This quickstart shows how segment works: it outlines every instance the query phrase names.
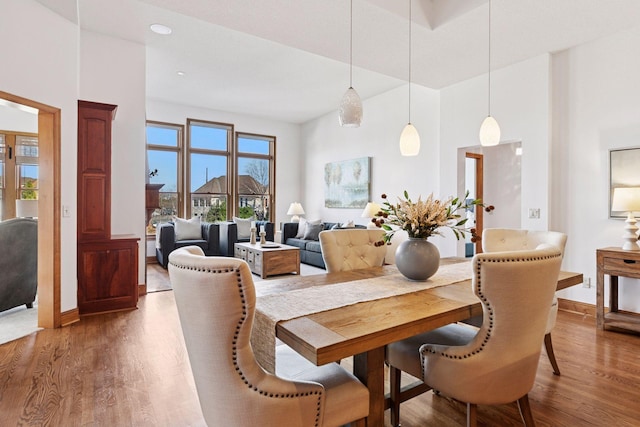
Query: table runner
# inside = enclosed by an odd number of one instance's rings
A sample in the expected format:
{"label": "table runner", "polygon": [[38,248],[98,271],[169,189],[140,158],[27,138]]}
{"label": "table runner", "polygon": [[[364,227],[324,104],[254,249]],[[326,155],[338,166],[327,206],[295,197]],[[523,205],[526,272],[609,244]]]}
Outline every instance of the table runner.
{"label": "table runner", "polygon": [[275,373],[275,345],[276,323],[355,304],[360,302],[371,301],[447,285],[471,279],[472,274],[470,261],[452,264],[441,265],[437,273],[427,281],[421,282],[409,281],[399,273],[383,276],[327,285],[322,285],[258,297],[251,339],[253,349],[257,360],[268,372]]}

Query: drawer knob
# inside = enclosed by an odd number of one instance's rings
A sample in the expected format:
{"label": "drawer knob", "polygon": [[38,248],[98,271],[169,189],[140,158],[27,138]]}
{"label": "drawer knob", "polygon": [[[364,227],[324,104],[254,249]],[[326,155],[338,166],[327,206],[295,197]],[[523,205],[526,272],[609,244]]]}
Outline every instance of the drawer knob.
{"label": "drawer knob", "polygon": [[624,259],[623,262],[627,264],[635,264],[636,262],[636,260],[632,260]]}

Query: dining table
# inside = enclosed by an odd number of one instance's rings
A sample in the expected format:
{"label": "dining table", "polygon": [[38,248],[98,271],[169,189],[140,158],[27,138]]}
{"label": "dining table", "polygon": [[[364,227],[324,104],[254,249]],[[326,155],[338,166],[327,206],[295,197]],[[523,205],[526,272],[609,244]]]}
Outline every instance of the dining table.
{"label": "dining table", "polygon": [[[256,313],[252,335],[252,344],[258,360],[268,371],[275,372],[275,341],[280,340],[317,366],[339,361],[353,355],[353,374],[369,389],[370,407],[366,426],[384,426],[384,410],[390,405],[384,391],[385,365],[385,345],[452,323],[482,314],[482,307],[471,286],[471,260],[462,258],[443,258],[437,273],[425,282],[410,281],[402,276],[394,265],[306,276],[293,276],[258,282],[256,286]],[[583,277],[581,273],[561,271],[557,283],[558,290],[582,283]]]}

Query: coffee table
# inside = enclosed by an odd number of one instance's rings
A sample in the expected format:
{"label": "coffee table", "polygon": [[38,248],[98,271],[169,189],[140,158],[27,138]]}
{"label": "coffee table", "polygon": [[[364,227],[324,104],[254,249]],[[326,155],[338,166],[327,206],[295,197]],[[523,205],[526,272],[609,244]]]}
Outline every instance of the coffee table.
{"label": "coffee table", "polygon": [[246,243],[235,243],[234,248],[235,257],[245,260],[253,273],[259,275],[263,278],[274,275],[292,273],[300,274],[300,255],[299,248],[279,243],[269,242],[263,246],[259,243],[254,244]]}

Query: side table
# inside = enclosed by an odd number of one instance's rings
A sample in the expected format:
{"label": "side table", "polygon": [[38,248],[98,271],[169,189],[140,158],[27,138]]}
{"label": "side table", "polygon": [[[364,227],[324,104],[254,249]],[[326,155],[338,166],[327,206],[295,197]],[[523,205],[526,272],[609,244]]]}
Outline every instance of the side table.
{"label": "side table", "polygon": [[[603,330],[611,328],[616,329],[623,329],[636,332],[640,332],[640,316],[630,313],[620,312],[618,309],[618,276],[640,279],[640,251],[635,251],[623,250],[617,247],[606,247],[608,248],[597,249],[597,293],[596,306],[597,328]],[[609,296],[609,312],[605,313],[604,300],[604,275],[610,275],[609,284],[610,289]]]}

